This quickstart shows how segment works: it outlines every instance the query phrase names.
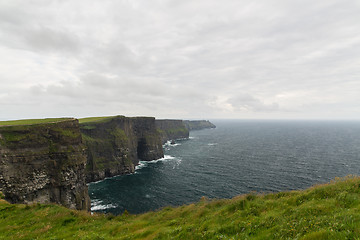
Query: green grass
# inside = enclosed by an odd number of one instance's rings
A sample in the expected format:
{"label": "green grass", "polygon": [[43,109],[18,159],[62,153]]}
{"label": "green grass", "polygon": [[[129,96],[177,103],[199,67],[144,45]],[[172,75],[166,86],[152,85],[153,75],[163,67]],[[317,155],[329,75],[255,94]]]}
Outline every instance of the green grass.
{"label": "green grass", "polygon": [[229,200],[210,200],[203,198],[197,203],[174,208],[167,207],[155,212],[150,212],[139,215],[130,215],[126,213],[120,216],[98,214],[90,215],[89,213],[71,210],[55,205],[12,205],[0,199],[0,239],[304,239],[360,239],[360,178],[351,176],[344,178],[338,178],[328,184],[320,185],[301,191],[282,192],[264,195],[250,194],[239,196]]}
{"label": "green grass", "polygon": [[[29,125],[38,124],[49,123],[58,122],[66,120],[73,119],[74,118],[46,118],[44,119],[32,119],[16,120],[4,121],[0,121],[0,126],[4,126],[23,125]],[[93,117],[83,118],[79,119],[79,123],[83,123],[102,122],[107,121],[111,119],[120,116],[105,116],[101,117]]]}
{"label": "green grass", "polygon": [[[27,148],[35,146],[39,147],[43,147],[51,145],[52,141],[52,140],[64,142],[72,142],[77,139],[81,137],[80,131],[76,127],[72,127],[66,123],[70,123],[75,120],[72,118],[49,118],[47,119],[39,119],[11,121],[1,122],[0,129],[0,145],[9,148],[14,149]],[[55,150],[52,145],[51,150]]]}
{"label": "green grass", "polygon": [[0,121],[0,126],[6,126],[23,125],[29,125],[38,124],[49,123],[53,123],[68,120],[73,119],[71,118],[47,118],[45,119],[32,119],[18,120],[4,121]]}
{"label": "green grass", "polygon": [[120,116],[104,116],[102,117],[94,117],[82,118],[78,119],[80,124],[96,122],[105,122],[112,119],[113,118],[118,117]]}
{"label": "green grass", "polygon": [[115,144],[118,146],[127,146],[128,140],[128,138],[124,131],[124,130],[121,129],[117,127],[113,129],[108,133],[110,134],[114,139]]}

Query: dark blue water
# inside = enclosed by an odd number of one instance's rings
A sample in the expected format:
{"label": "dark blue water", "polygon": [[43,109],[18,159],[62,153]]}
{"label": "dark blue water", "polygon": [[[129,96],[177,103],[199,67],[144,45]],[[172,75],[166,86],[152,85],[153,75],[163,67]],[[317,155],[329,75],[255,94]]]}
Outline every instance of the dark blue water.
{"label": "dark blue water", "polygon": [[203,195],[212,198],[229,198],[252,191],[263,192],[273,192],[286,190],[303,189],[315,184],[327,182],[334,178],[351,174],[360,175],[360,122],[280,121],[223,121],[214,121],[217,128],[190,132],[190,139],[178,141],[176,145],[165,145],[165,159],[140,164],[135,174],[116,177],[89,185],[89,193],[92,200],[92,210],[119,214],[126,210],[131,213],[140,213],[170,205],[175,206],[198,201]]}

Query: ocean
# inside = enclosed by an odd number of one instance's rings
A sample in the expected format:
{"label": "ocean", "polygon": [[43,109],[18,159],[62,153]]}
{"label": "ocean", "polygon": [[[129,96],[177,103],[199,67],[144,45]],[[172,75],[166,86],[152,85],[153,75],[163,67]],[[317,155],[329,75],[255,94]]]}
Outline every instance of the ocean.
{"label": "ocean", "polygon": [[211,120],[218,128],[192,131],[189,139],[177,140],[175,144],[164,144],[165,158],[149,162],[140,162],[134,174],[114,177],[98,182],[89,184],[89,193],[91,200],[93,212],[111,213],[117,215],[122,213],[126,210],[130,213],[136,214],[159,209],[168,206],[178,206],[198,201],[204,196],[211,199],[228,198],[251,192],[265,193],[308,188],[313,185],[328,182],[336,177],[341,177],[352,174],[360,176],[360,121],[306,121],[254,120]]}

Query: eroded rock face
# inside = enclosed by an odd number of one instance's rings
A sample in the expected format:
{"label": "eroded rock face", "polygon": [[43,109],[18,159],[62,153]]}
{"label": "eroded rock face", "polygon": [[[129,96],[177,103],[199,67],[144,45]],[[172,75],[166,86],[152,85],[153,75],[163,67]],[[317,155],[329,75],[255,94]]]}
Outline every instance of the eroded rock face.
{"label": "eroded rock face", "polygon": [[90,210],[90,200],[88,194],[88,189],[85,180],[85,168],[86,162],[85,147],[82,143],[81,135],[77,119],[71,119],[59,122],[33,125],[10,126],[0,127],[0,190],[5,195],[5,199],[12,203],[56,203],[73,209],[86,210]]}
{"label": "eroded rock face", "polygon": [[151,117],[131,117],[117,116],[101,121],[87,122],[80,125],[84,141],[87,147],[87,154],[88,158],[87,162],[86,181],[91,182],[101,180],[107,177],[131,173],[135,172],[135,166],[139,164],[139,160],[148,161],[158,159],[164,157],[160,136],[155,127],[155,118]]}
{"label": "eroded rock face", "polygon": [[156,126],[161,136],[161,139],[163,144],[165,143],[169,140],[174,140],[178,139],[189,138],[189,131],[184,124],[182,120],[162,119],[157,119],[156,122]]}

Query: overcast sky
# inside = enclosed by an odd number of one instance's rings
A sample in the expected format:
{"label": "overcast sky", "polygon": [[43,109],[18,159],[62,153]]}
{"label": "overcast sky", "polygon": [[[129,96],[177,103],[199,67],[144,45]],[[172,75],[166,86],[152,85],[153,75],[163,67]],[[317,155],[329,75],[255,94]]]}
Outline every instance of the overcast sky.
{"label": "overcast sky", "polygon": [[282,119],[360,119],[360,0],[354,0],[184,0],[73,0],[69,1],[35,0],[0,0],[0,120],[27,118],[37,118],[71,116],[76,117],[111,115],[142,116],[154,116],[158,118],[198,118],[202,119],[223,118]]}

